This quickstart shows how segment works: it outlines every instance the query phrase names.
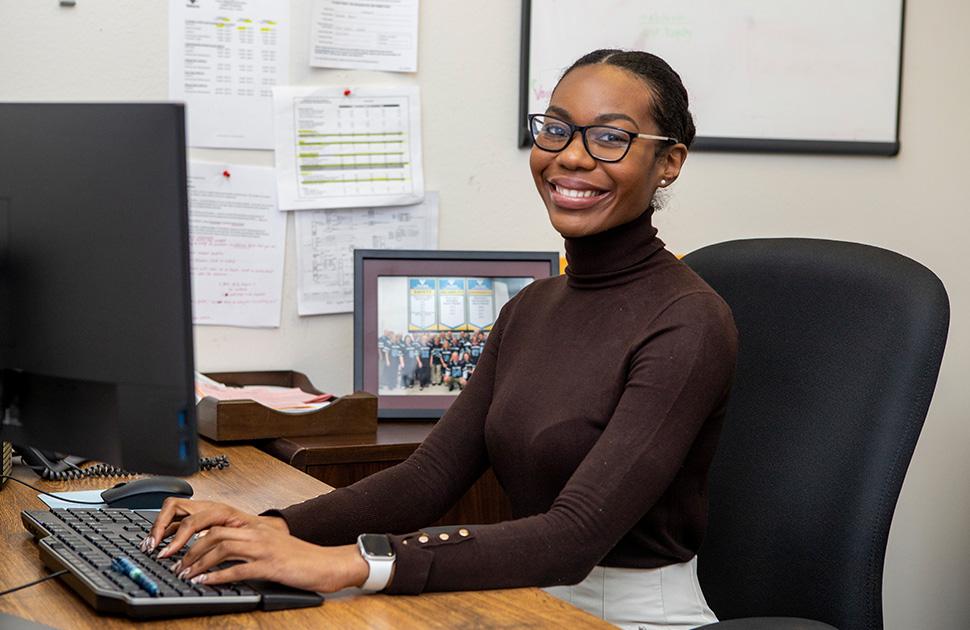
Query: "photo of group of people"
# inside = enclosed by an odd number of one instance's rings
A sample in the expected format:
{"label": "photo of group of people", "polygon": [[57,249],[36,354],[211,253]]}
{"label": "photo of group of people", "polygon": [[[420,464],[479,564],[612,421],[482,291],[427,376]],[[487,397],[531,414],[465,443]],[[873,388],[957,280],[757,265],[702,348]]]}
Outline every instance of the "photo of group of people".
{"label": "photo of group of people", "polygon": [[488,336],[488,331],[470,331],[412,335],[385,330],[378,340],[380,379],[380,392],[386,394],[399,394],[417,393],[428,394],[457,392],[465,386],[473,373],[480,357]]}
{"label": "photo of group of people", "polygon": [[378,394],[386,396],[433,395],[457,395],[470,379],[477,365],[490,331],[502,307],[534,279],[529,277],[408,276],[378,276],[377,340]]}

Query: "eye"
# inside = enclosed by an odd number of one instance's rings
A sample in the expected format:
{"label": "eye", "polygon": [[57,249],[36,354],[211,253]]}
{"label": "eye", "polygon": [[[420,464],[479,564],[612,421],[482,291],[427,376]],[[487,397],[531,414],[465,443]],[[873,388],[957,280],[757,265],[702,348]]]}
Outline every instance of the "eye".
{"label": "eye", "polygon": [[591,141],[601,146],[614,147],[621,147],[626,145],[630,139],[630,134],[621,130],[608,127],[595,127],[589,129],[588,134]]}
{"label": "eye", "polygon": [[560,139],[568,137],[569,133],[569,128],[563,123],[556,121],[544,121],[539,129],[539,133],[546,137]]}

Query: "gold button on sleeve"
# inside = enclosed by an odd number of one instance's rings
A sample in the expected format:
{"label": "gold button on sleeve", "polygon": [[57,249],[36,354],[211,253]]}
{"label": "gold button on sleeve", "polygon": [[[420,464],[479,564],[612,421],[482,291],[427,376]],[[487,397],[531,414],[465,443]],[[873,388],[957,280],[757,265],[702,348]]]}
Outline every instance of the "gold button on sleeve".
{"label": "gold button on sleeve", "polygon": [[440,533],[439,536],[440,540],[445,541],[446,541],[451,537],[446,533]]}
{"label": "gold button on sleeve", "polygon": [[466,528],[462,528],[458,530],[458,534],[463,537],[467,537],[470,533],[469,530],[465,529]]}
{"label": "gold button on sleeve", "polygon": [[418,537],[418,541],[421,543],[426,543],[430,540],[428,536],[426,535],[422,535]]}

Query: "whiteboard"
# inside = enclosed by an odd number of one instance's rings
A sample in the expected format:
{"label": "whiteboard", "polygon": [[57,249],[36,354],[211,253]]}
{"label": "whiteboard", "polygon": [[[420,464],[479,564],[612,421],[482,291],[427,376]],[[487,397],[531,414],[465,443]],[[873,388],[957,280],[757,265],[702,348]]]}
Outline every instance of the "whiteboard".
{"label": "whiteboard", "polygon": [[898,123],[904,0],[599,0],[524,0],[520,139],[523,146],[531,142],[524,124],[526,114],[545,111],[550,94],[564,70],[582,55],[599,48],[645,50],[664,58],[681,76],[688,92],[698,134],[694,149],[886,154],[898,153]]}

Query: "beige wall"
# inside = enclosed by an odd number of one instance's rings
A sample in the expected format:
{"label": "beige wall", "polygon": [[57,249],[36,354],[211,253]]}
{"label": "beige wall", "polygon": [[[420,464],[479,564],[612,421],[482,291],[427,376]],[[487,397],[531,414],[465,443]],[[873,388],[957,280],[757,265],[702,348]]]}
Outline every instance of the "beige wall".
{"label": "beige wall", "polygon": [[[969,227],[970,75],[970,4],[964,0],[909,0],[906,21],[901,148],[898,158],[693,154],[657,223],[671,249],[683,253],[712,242],[752,236],[808,236],[861,241],[893,249],[923,262],[941,276],[951,295],[953,325],[937,393],[901,497],[890,540],[885,585],[886,627],[895,630],[965,628],[970,620],[970,455],[968,451],[970,388],[962,381],[970,371],[970,341],[965,323],[970,305],[970,281],[963,246]],[[294,83],[345,84],[415,82],[422,87],[426,183],[441,192],[440,246],[448,249],[561,249],[561,242],[548,224],[527,170],[527,154],[515,148],[520,2],[507,0],[474,3],[427,0],[422,1],[419,71],[416,77],[314,70],[305,67],[309,0],[292,1],[295,24],[292,79]],[[75,9],[59,9],[56,0],[0,0],[0,98],[117,99],[166,98],[167,58],[165,3],[160,0],[79,0]],[[352,388],[352,316],[296,317],[292,221],[289,229],[283,326],[278,330],[196,328],[197,362],[200,369],[296,368],[307,372],[319,386],[341,394]],[[194,157],[272,165],[270,152],[193,151]]]}

